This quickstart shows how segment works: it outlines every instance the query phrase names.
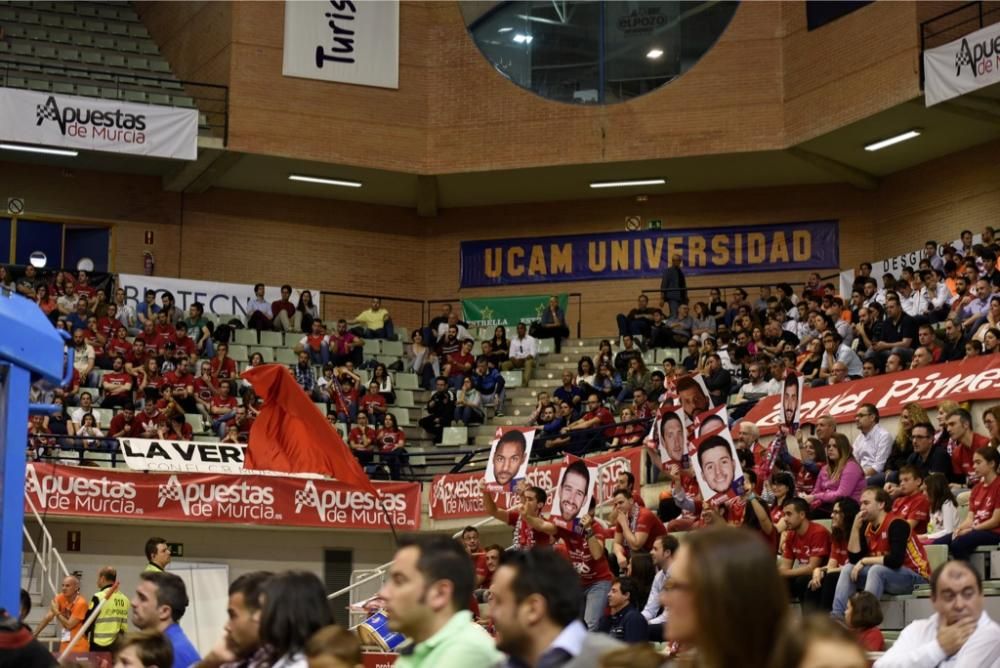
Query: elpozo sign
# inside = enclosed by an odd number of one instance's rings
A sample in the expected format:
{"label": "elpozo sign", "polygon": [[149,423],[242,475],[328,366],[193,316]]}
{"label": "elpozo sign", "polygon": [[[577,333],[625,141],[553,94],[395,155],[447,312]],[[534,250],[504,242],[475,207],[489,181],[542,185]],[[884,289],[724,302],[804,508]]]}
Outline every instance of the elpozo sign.
{"label": "elpozo sign", "polygon": [[188,160],[197,159],[198,110],[60,95],[0,87],[0,139],[23,143]]}
{"label": "elpozo sign", "polygon": [[1000,22],[986,27],[942,46],[924,51],[925,91],[925,102],[928,107],[1000,81]]}
{"label": "elpozo sign", "polygon": [[329,0],[324,2],[307,0],[286,0],[283,54],[283,75],[328,81],[397,89],[398,83],[399,39],[399,0]]}

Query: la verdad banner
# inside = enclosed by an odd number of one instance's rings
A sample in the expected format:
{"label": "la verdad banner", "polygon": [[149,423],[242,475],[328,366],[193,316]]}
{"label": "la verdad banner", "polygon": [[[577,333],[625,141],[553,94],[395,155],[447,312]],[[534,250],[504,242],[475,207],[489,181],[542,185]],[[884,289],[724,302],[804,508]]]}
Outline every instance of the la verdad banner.
{"label": "la verdad banner", "polygon": [[926,106],[930,106],[984,87],[1000,82],[1000,23],[995,23],[941,46],[925,50],[923,54],[925,78],[924,86]]}
{"label": "la verdad banner", "polygon": [[220,473],[232,475],[244,475],[246,472],[243,467],[246,445],[241,443],[197,442],[157,439],[123,438],[119,440],[120,451],[130,470],[143,471],[199,473]]}
{"label": "la verdad banner", "polygon": [[[486,516],[478,483],[484,479],[484,472],[479,471],[470,473],[436,475],[431,484],[429,498],[429,515],[436,520],[454,519]],[[588,465],[598,467],[598,481],[594,491],[595,497],[600,501],[610,498],[615,488],[618,474],[624,471],[635,473],[637,484],[641,477],[644,447],[634,447],[624,450],[608,452],[584,458]],[[527,486],[536,486],[546,491],[548,498],[543,510],[550,511],[560,473],[568,461],[568,457],[550,464],[528,467],[526,481]],[[512,507],[518,503],[517,496],[513,489],[490,488],[490,492],[493,496],[498,507],[504,509]]]}
{"label": "la verdad banner", "polygon": [[12,88],[0,88],[0,139],[32,144],[190,160],[197,159],[198,110],[167,106],[139,104],[92,98],[52,94]]}
{"label": "la verdad banner", "polygon": [[[159,296],[165,291],[172,292],[177,306],[186,312],[191,303],[198,302],[204,305],[206,313],[219,314],[233,313],[245,320],[248,310],[248,303],[255,298],[252,284],[237,284],[143,275],[119,274],[119,286],[125,290],[127,302],[137,305],[143,302],[146,290],[153,290],[157,295],[157,305],[159,305]],[[280,286],[265,286],[265,299],[270,302],[280,299]],[[314,302],[322,313],[320,292],[315,289],[309,289]],[[296,304],[303,289],[293,288],[290,300]]]}
{"label": "la verdad banner", "polygon": [[[462,299],[462,311],[464,320],[472,327],[491,327],[503,326],[509,329],[522,322],[529,323],[540,319],[548,307],[549,295],[532,295],[530,296],[500,297],[468,298]],[[568,295],[563,293],[556,296],[561,310],[565,315],[568,304]]]}
{"label": "la verdad banner", "polygon": [[185,474],[156,475],[91,468],[29,463],[27,467],[25,492],[40,512],[56,516],[97,517],[104,519],[138,519],[158,521],[182,521],[195,520],[204,522],[346,529],[389,529],[386,512],[398,530],[419,530],[420,516],[420,483],[376,483],[380,499],[333,480],[251,475]]}
{"label": "la verdad banner", "polygon": [[[851,422],[860,404],[873,403],[882,417],[899,415],[906,404],[916,402],[925,407],[931,407],[946,399],[962,402],[1000,398],[1000,358],[995,355],[982,355],[970,359],[934,365],[915,370],[909,370],[817,388],[807,387],[803,389],[800,417],[800,423],[813,423],[821,416],[830,415],[838,422]],[[783,420],[781,395],[764,397],[744,418],[757,424],[762,434],[774,434]]]}
{"label": "la verdad banner", "polygon": [[461,288],[532,283],[648,278],[659,277],[674,254],[681,253],[684,272],[689,276],[729,273],[839,268],[839,226],[836,220],[828,220],[745,226],[697,228],[487,240],[463,241],[460,246],[460,284]]}

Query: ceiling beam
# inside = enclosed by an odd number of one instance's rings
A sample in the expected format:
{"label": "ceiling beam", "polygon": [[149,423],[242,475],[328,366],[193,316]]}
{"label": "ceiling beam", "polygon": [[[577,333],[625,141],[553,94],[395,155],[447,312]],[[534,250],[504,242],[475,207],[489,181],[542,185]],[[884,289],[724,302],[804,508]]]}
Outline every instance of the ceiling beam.
{"label": "ceiling beam", "polygon": [[967,94],[935,105],[936,109],[971,119],[994,124],[1000,124],[1000,100]]}
{"label": "ceiling beam", "polygon": [[437,177],[433,175],[417,175],[417,187],[416,208],[419,217],[434,217],[438,215],[439,197]]}
{"label": "ceiling beam", "polygon": [[803,161],[824,171],[839,180],[863,190],[876,190],[880,182],[878,178],[873,175],[852,166],[802,148],[793,146],[785,149],[787,153]]}

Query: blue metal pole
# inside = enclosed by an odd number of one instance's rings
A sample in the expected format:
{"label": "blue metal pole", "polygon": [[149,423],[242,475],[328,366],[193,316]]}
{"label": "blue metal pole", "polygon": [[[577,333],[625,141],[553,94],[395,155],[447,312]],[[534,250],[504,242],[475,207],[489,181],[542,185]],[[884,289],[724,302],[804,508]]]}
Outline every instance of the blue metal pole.
{"label": "blue metal pole", "polygon": [[19,609],[23,541],[25,472],[30,374],[27,369],[9,363],[0,367],[0,605],[15,615]]}

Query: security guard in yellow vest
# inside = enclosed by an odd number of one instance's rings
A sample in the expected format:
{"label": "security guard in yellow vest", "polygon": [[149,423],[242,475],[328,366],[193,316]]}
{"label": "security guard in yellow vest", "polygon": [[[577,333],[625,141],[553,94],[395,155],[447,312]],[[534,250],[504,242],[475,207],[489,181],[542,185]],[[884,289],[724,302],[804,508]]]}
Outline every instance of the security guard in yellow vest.
{"label": "security guard in yellow vest", "polygon": [[[115,591],[108,599],[101,608],[95,621],[88,631],[91,651],[96,652],[113,652],[120,637],[127,633],[131,606],[128,596],[120,591]],[[105,566],[99,572],[97,581],[98,591],[91,599],[88,611],[88,617],[104,598],[107,589],[114,585],[117,579],[117,573],[113,567]]]}
{"label": "security guard in yellow vest", "polygon": [[145,553],[148,563],[143,572],[164,572],[171,559],[170,550],[165,538],[158,537],[150,537],[145,544]]}

